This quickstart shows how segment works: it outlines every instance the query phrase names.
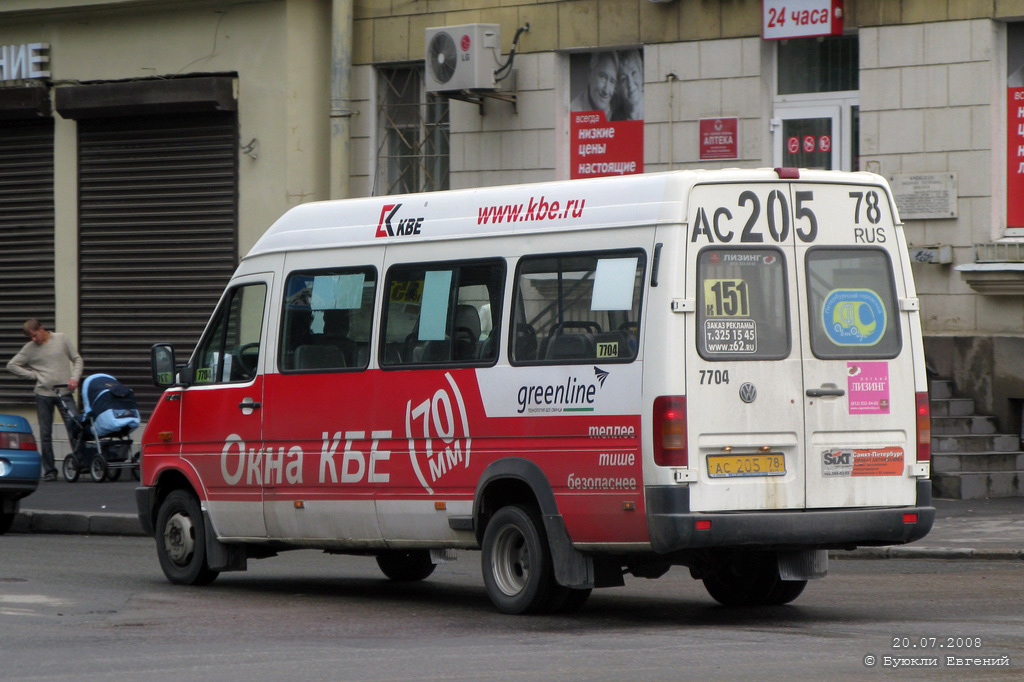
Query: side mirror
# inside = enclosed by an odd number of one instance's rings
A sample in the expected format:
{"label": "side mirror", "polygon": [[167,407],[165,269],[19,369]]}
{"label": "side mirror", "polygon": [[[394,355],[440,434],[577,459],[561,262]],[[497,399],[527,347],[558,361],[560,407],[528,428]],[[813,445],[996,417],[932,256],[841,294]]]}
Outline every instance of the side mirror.
{"label": "side mirror", "polygon": [[152,379],[155,386],[162,388],[166,388],[176,384],[176,368],[175,355],[173,346],[166,344],[154,344],[151,348],[151,365]]}

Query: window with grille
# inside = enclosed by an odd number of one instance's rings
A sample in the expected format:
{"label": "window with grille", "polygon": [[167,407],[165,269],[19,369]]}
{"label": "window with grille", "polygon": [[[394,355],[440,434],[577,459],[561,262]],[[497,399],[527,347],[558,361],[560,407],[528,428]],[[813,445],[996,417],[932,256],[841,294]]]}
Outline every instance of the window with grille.
{"label": "window with grille", "polygon": [[397,66],[378,67],[378,89],[377,110],[378,128],[377,169],[374,191],[376,195],[442,190],[449,188],[449,99],[424,92],[422,65]]}

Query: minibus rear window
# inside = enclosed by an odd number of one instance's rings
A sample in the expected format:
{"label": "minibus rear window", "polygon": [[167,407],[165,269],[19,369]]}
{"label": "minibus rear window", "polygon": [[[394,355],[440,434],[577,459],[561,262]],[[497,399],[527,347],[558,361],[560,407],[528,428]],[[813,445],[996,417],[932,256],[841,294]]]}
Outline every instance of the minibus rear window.
{"label": "minibus rear window", "polygon": [[812,248],[807,252],[806,261],[811,349],[816,358],[828,359],[892,358],[900,353],[901,343],[892,265],[887,252],[872,248]]}
{"label": "minibus rear window", "polygon": [[791,345],[786,278],[785,256],[780,250],[772,248],[714,248],[703,249],[698,257],[697,280],[697,318],[696,341],[699,355],[706,360],[774,360],[788,357]]}

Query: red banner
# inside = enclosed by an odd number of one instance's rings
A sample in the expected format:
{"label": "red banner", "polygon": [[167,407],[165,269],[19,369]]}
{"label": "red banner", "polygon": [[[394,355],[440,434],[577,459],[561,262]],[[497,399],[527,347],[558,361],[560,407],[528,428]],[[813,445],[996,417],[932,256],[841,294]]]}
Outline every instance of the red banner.
{"label": "red banner", "polygon": [[1007,227],[1024,227],[1024,87],[1008,87],[1007,116]]}
{"label": "red banner", "polygon": [[602,111],[571,112],[571,127],[570,178],[574,179],[639,173],[643,173],[643,120],[607,121]]}

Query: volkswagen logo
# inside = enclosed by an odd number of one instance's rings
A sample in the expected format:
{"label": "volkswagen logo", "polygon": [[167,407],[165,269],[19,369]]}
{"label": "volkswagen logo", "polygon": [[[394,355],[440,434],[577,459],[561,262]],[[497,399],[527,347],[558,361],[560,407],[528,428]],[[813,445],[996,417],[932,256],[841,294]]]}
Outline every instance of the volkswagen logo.
{"label": "volkswagen logo", "polygon": [[739,389],[739,396],[744,403],[751,403],[757,398],[757,389],[752,383],[746,382],[741,385]]}

